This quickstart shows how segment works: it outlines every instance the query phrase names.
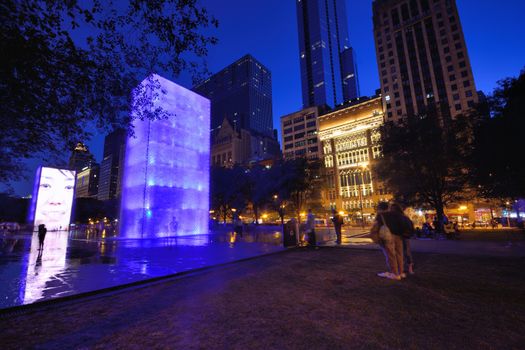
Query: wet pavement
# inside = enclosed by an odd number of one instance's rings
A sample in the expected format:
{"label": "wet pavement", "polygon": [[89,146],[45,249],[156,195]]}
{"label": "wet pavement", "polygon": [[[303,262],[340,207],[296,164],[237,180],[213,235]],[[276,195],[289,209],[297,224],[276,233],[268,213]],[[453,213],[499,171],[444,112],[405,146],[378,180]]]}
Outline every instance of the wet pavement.
{"label": "wet pavement", "polygon": [[252,232],[245,232],[241,237],[225,229],[219,229],[210,234],[178,237],[151,239],[120,239],[104,232],[98,235],[93,232],[47,232],[43,251],[38,250],[38,237],[28,232],[0,234],[0,303],[0,308],[8,307],[96,290],[200,268],[238,260],[283,250],[280,228],[276,227],[262,227]]}

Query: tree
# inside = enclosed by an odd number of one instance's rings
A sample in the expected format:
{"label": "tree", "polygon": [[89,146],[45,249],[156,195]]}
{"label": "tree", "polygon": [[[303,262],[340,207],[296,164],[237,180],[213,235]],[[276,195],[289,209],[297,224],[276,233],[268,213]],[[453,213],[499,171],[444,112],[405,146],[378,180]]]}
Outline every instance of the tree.
{"label": "tree", "polygon": [[478,122],[475,129],[470,168],[472,186],[478,189],[478,194],[485,198],[511,199],[513,201],[525,197],[525,165],[522,154],[523,144],[523,132],[525,128],[525,70],[523,70],[518,78],[508,78],[500,81],[493,94],[489,97],[486,105],[482,104],[478,107],[476,115]]}
{"label": "tree", "polygon": [[273,188],[270,179],[270,172],[267,168],[260,165],[255,165],[245,171],[246,175],[243,185],[243,193],[247,201],[251,203],[255,219],[255,224],[258,225],[259,219],[259,213],[262,208],[270,202],[273,194],[272,192]]}
{"label": "tree", "polygon": [[379,142],[382,149],[383,156],[378,162],[375,168],[378,176],[384,181],[388,189],[392,191],[396,200],[408,205],[430,207],[436,210],[439,225],[438,229],[443,231],[444,208],[447,204],[461,199],[465,194],[464,190],[467,183],[466,157],[470,148],[467,117],[447,118],[446,106],[431,106],[426,112],[420,115],[414,115],[408,116],[398,123],[390,122],[385,123],[380,129],[381,138]]}
{"label": "tree", "polygon": [[[31,1],[6,0],[0,3],[0,19],[2,26],[0,33],[0,103],[2,110],[0,129],[2,136],[0,146],[0,180],[4,183],[18,179],[24,174],[26,158],[42,157],[44,161],[58,161],[65,150],[71,149],[77,142],[89,139],[91,130],[106,131],[122,126],[129,128],[129,108],[132,89],[152,72],[175,76],[185,70],[197,74],[200,60],[207,54],[207,45],[215,43],[216,39],[199,33],[201,29],[210,26],[217,26],[217,21],[209,16],[205,9],[198,6],[195,0],[178,0],[78,1],[39,0]],[[153,118],[162,116],[154,113],[139,117]]]}
{"label": "tree", "polygon": [[243,192],[243,186],[246,176],[245,170],[237,166],[233,168],[212,167],[210,177],[210,190],[211,206],[217,215],[226,223],[228,217],[232,217],[234,210],[239,212],[243,210],[246,204],[246,201]]}
{"label": "tree", "polygon": [[282,222],[284,223],[285,208],[290,204],[300,221],[300,214],[307,204],[314,196],[316,186],[319,184],[320,162],[314,161],[309,161],[303,158],[293,159],[277,163],[273,166],[271,170],[269,183],[273,184],[272,192],[278,197],[273,200],[275,208],[279,214]]}

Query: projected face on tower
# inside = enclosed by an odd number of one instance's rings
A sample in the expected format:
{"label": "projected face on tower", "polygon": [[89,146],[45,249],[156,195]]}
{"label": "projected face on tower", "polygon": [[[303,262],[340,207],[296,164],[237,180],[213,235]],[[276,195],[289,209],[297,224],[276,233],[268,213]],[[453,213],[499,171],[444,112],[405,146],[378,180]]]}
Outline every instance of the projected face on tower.
{"label": "projected face on tower", "polygon": [[73,201],[75,182],[75,171],[43,167],[40,174],[37,185],[38,187],[34,226],[41,224],[45,224],[48,230],[58,230],[60,229],[67,230],[69,226]]}

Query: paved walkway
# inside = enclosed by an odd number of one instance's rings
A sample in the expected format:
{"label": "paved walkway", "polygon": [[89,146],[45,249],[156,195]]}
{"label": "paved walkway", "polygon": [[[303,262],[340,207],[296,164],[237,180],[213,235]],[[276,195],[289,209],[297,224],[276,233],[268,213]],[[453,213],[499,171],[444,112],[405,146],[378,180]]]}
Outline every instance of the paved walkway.
{"label": "paved walkway", "polygon": [[523,300],[525,281],[522,258],[468,257],[458,255],[416,254],[417,274],[399,282],[379,278],[374,275],[384,267],[383,257],[376,251],[322,248],[318,250],[296,250],[212,269],[195,275],[96,298],[84,299],[0,316],[0,342],[3,350],[25,348],[50,349],[277,349],[338,349],[361,348],[396,349],[519,349],[525,344],[525,304]]}

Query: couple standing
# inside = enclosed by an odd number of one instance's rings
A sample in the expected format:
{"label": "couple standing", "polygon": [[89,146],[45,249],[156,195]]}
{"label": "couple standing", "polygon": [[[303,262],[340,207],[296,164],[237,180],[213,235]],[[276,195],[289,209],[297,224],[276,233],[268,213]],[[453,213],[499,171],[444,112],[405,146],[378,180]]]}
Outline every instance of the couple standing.
{"label": "couple standing", "polygon": [[394,203],[390,205],[385,202],[378,203],[376,219],[371,231],[372,239],[379,244],[385,256],[387,265],[390,271],[379,273],[377,276],[396,280],[400,280],[406,277],[404,263],[407,263],[409,273],[413,275],[413,262],[410,247],[409,237],[414,233],[414,227],[412,221],[405,215],[400,205]]}

